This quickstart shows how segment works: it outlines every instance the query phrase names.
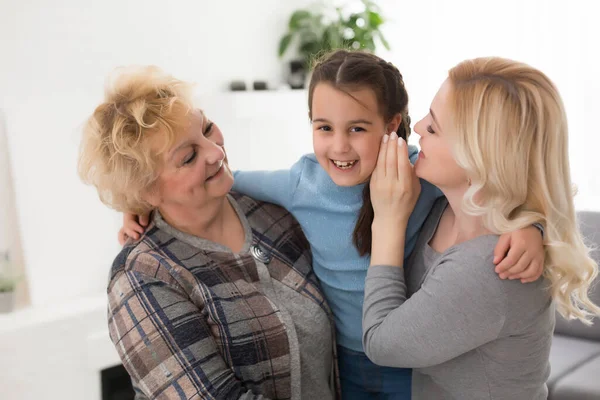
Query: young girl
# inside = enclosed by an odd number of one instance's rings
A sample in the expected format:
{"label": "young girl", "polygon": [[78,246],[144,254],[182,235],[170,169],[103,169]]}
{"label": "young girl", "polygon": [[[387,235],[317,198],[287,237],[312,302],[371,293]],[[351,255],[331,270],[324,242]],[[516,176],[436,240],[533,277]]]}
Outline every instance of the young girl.
{"label": "young girl", "polygon": [[[365,278],[370,261],[372,210],[368,181],[376,165],[382,135],[394,132],[406,140],[410,132],[410,120],[407,109],[408,99],[402,76],[396,67],[373,54],[338,50],[316,62],[308,91],[309,116],[312,122],[314,153],[304,156],[288,170],[272,171],[236,172],[233,190],[246,194],[256,199],[275,203],[288,209],[300,223],[311,245],[314,268],[335,318],[343,399],[365,399],[380,395],[393,399],[411,399],[411,370],[376,366],[366,356],[363,351],[361,325]],[[503,237],[496,249],[499,263],[496,269],[502,278],[534,280],[540,276],[543,259],[542,237],[537,229],[530,227]],[[407,226],[405,254],[410,255],[422,225],[440,192],[431,184],[421,180],[421,193]],[[137,224],[135,216],[125,215],[121,234],[137,238],[144,228]],[[418,150],[411,146],[409,156],[412,162],[416,161]]]}

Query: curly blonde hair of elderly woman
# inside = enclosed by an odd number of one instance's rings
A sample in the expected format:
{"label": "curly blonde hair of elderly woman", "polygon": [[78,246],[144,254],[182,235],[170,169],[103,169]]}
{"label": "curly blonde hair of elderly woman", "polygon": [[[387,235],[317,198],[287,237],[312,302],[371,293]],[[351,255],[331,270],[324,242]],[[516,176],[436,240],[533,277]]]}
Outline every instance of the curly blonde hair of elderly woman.
{"label": "curly blonde hair of elderly woman", "polygon": [[545,228],[546,265],[543,272],[550,284],[550,290],[558,311],[568,319],[577,318],[589,324],[592,316],[600,314],[600,309],[589,300],[588,293],[590,285],[598,273],[598,266],[590,256],[577,225],[568,155],[568,132],[566,115],[560,95],[551,80],[540,71],[525,64],[505,59],[492,57],[464,61],[449,71],[450,91],[449,104],[455,138],[454,153],[459,164],[467,171],[472,183],[464,198],[464,208],[469,214],[483,216],[488,229],[498,233],[511,232],[539,221]]}
{"label": "curly blonde hair of elderly woman", "polygon": [[152,190],[159,174],[160,166],[160,155],[171,146],[177,134],[188,122],[188,115],[193,109],[191,84],[176,79],[153,66],[117,69],[106,84],[104,100],[95,110],[84,126],[78,168],[80,178],[86,183],[95,186],[102,202],[117,211],[141,214],[151,210],[151,205],[144,200],[144,195]]}

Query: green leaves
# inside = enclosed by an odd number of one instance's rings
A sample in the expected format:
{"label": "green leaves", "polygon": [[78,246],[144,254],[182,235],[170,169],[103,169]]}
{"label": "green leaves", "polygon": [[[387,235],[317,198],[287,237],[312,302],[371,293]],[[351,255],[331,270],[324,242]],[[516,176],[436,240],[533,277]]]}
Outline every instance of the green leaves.
{"label": "green leaves", "polygon": [[385,22],[384,21],[382,17],[381,17],[379,13],[372,11],[368,11],[367,14],[367,19],[369,24],[372,28],[376,29],[381,25]]}
{"label": "green leaves", "polygon": [[296,10],[292,15],[289,22],[289,28],[290,32],[300,29],[301,26],[313,17],[311,13],[309,11],[303,10]]}
{"label": "green leaves", "polygon": [[[308,66],[313,58],[323,52],[340,48],[361,49],[371,51],[376,51],[376,38],[386,49],[390,49],[389,44],[379,29],[385,22],[374,0],[362,0],[365,10],[360,13],[354,13],[346,16],[341,8],[328,9],[324,2],[319,10],[313,11],[303,9],[297,10],[291,15],[288,25],[288,30],[280,40],[278,54],[280,58],[287,52],[292,42],[297,41],[297,50]],[[334,15],[338,17],[334,20],[327,19],[325,15]]]}
{"label": "green leaves", "polygon": [[279,49],[278,54],[281,58],[286,51],[293,38],[293,34],[291,33],[286,33],[281,39],[279,45]]}
{"label": "green leaves", "polygon": [[391,48],[389,44],[383,35],[382,32],[378,31],[378,37],[380,41],[386,49],[386,50],[390,50]]}

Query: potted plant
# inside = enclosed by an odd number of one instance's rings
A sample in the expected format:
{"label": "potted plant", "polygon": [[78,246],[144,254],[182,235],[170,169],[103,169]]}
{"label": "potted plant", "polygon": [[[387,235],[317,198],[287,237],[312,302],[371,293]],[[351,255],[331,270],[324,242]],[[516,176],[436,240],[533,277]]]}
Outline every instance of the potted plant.
{"label": "potted plant", "polygon": [[[379,42],[389,51],[390,47],[380,29],[385,21],[377,4],[372,0],[361,0],[363,10],[354,12],[349,12],[342,7],[328,6],[322,1],[311,9],[298,9],[291,15],[288,25],[288,30],[280,40],[278,53],[280,58],[287,52],[292,43],[296,44],[298,54],[302,59],[291,61],[291,71],[299,74],[308,71],[315,57],[330,50],[342,48],[351,49],[359,49],[374,52]],[[295,82],[290,84],[294,87],[299,85]]]}
{"label": "potted plant", "polygon": [[7,313],[13,310],[15,301],[15,291],[18,280],[8,274],[10,265],[8,253],[0,254],[0,261],[2,268],[0,268],[0,313]]}

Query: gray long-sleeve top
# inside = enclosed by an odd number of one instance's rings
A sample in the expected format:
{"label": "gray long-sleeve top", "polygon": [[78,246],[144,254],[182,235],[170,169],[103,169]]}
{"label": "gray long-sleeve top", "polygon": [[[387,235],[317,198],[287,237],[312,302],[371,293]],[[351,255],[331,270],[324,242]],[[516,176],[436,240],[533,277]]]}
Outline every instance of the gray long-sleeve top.
{"label": "gray long-sleeve top", "polygon": [[435,252],[428,244],[437,228],[441,216],[447,205],[447,200],[443,197],[437,201],[424,225],[415,249],[407,263],[406,276],[403,268],[396,266],[372,266],[367,273],[363,314],[363,343],[367,356],[378,365],[415,368],[413,375],[413,399],[496,399],[527,400],[547,398],[546,381],[549,375],[549,354],[554,323],[554,310],[545,279],[524,285],[517,280],[501,280],[494,271],[493,251],[498,239],[496,235],[481,236],[451,247],[442,254]]}

